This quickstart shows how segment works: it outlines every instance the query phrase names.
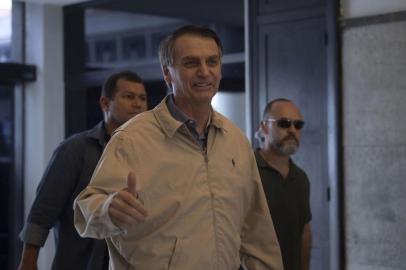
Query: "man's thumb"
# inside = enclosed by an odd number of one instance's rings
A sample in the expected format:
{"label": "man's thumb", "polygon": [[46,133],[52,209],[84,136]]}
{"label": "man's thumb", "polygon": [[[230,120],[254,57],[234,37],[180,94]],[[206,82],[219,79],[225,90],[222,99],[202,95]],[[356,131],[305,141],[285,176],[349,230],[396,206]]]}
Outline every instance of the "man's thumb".
{"label": "man's thumb", "polygon": [[134,172],[132,171],[130,171],[127,178],[127,183],[128,191],[135,196],[137,196],[136,187],[136,176]]}

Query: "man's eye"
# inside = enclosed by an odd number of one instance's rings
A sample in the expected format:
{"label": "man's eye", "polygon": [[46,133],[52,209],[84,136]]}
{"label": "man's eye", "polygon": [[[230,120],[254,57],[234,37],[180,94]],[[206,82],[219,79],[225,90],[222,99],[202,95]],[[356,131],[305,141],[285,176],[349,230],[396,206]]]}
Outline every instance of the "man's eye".
{"label": "man's eye", "polygon": [[217,59],[212,59],[214,60],[209,60],[208,63],[209,66],[217,66],[219,62]]}
{"label": "man's eye", "polygon": [[197,66],[197,62],[195,61],[186,61],[185,63],[184,61],[184,66],[187,67],[193,67]]}

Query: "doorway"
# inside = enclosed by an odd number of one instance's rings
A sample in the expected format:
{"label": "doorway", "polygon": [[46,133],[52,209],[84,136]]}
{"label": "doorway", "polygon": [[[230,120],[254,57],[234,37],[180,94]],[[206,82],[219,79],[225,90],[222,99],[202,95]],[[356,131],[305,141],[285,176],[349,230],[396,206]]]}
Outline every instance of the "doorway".
{"label": "doorway", "polygon": [[250,118],[252,131],[258,128],[264,108],[269,101],[276,98],[287,98],[296,103],[301,110],[306,123],[302,133],[302,140],[299,152],[291,158],[308,174],[311,188],[310,195],[312,217],[311,226],[313,234],[311,257],[311,270],[341,270],[342,257],[340,228],[339,179],[340,174],[338,122],[337,66],[336,22],[337,2],[321,0],[303,1],[277,1],[256,0],[246,1],[249,8],[247,20],[249,24],[249,55],[251,63],[249,67],[250,84],[249,101],[251,108]]}

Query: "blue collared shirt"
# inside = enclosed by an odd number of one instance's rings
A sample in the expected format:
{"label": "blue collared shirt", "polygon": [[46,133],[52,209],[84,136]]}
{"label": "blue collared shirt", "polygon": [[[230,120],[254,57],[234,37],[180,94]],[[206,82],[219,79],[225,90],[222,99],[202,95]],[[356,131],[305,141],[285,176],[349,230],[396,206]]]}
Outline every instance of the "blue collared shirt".
{"label": "blue collared shirt", "polygon": [[179,107],[175,104],[173,94],[168,95],[167,103],[168,109],[171,115],[178,121],[184,123],[190,132],[202,149],[206,150],[207,140],[207,127],[209,126],[210,120],[203,134],[199,134],[197,130],[197,125],[196,121],[187,116]]}

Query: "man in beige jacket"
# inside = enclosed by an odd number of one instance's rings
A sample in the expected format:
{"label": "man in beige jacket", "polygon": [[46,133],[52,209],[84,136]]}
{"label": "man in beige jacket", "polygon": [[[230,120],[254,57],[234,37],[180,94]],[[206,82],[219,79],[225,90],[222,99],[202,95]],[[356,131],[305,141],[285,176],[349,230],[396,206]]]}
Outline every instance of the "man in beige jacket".
{"label": "man in beige jacket", "polygon": [[221,65],[222,47],[218,37],[211,29],[195,26],[183,26],[166,38],[160,45],[160,58],[164,79],[174,93],[169,95],[155,108],[134,118],[116,131],[109,143],[96,169],[89,185],[77,198],[74,205],[76,227],[81,236],[106,239],[110,254],[110,269],[119,270],[123,269],[236,270],[242,265],[249,270],[283,270],[280,251],[252,150],[244,134],[230,121],[212,109],[211,100],[218,90],[221,77]]}

